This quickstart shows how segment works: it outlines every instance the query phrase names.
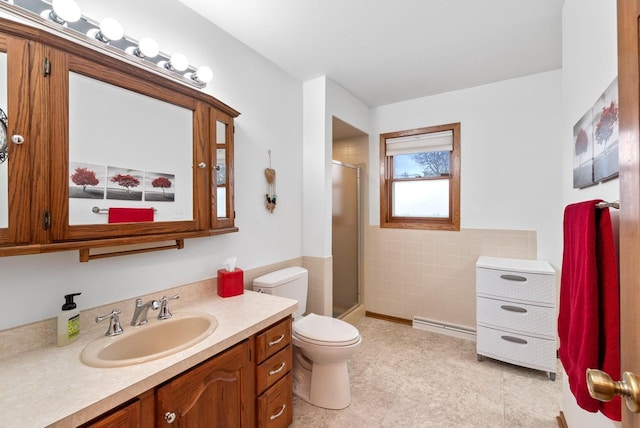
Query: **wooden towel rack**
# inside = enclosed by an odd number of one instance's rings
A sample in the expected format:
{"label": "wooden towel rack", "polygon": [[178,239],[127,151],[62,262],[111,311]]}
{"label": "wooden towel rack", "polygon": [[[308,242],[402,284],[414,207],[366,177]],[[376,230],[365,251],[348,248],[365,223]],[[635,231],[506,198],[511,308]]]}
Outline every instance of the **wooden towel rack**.
{"label": "wooden towel rack", "polygon": [[136,249],[118,251],[94,254],[90,254],[91,248],[83,248],[79,250],[79,262],[87,262],[91,260],[127,255],[150,252],[173,249],[177,249],[179,250],[184,248],[184,239],[176,239],[174,244],[155,247],[136,248]]}

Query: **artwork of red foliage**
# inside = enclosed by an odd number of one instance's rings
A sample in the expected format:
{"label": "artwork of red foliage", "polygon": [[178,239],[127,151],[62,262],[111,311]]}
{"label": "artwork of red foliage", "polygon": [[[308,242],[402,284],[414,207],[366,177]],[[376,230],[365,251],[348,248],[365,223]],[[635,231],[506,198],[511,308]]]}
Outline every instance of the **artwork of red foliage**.
{"label": "artwork of red foliage", "polygon": [[140,180],[130,175],[117,174],[110,180],[115,183],[121,186],[126,188],[126,191],[129,192],[130,188],[136,187],[140,185]]}
{"label": "artwork of red foliage", "polygon": [[610,105],[606,107],[603,107],[601,115],[599,120],[596,126],[595,135],[595,139],[598,144],[606,144],[608,140],[612,135],[614,126],[618,120],[618,110],[619,110],[614,101],[611,101]]}
{"label": "artwork of red foliage", "polygon": [[575,155],[578,156],[587,151],[588,147],[588,136],[586,132],[583,128],[580,128],[577,135],[575,143]]}
{"label": "artwork of red foliage", "polygon": [[83,186],[83,191],[85,191],[88,185],[95,186],[100,183],[94,171],[88,169],[88,168],[79,167],[75,169],[75,172],[70,177],[73,183],[79,186]]}
{"label": "artwork of red foliage", "polygon": [[154,188],[158,188],[156,187],[162,188],[163,196],[164,194],[164,189],[166,188],[170,188],[172,184],[170,180],[164,177],[159,177],[155,179],[151,183]]}

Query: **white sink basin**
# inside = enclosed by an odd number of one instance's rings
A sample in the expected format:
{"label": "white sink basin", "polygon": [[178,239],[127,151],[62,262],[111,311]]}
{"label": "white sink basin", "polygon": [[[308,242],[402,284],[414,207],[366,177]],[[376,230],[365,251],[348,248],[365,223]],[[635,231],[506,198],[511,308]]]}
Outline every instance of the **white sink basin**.
{"label": "white sink basin", "polygon": [[204,313],[175,313],[172,318],[165,320],[150,319],[149,324],[138,327],[124,327],[125,333],[114,337],[105,336],[88,343],[81,353],[81,361],[88,366],[97,367],[117,367],[138,364],[164,357],[188,348],[200,342],[213,333],[218,325],[217,319],[211,315]]}

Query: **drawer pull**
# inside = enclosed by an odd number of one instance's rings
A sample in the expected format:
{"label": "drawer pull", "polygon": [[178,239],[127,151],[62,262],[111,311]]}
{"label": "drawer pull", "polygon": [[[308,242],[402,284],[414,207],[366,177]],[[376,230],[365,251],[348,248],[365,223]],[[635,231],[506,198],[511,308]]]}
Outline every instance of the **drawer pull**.
{"label": "drawer pull", "polygon": [[506,341],[515,343],[520,344],[527,344],[528,342],[526,340],[519,338],[511,336],[507,336],[503,335],[501,338]]}
{"label": "drawer pull", "polygon": [[286,366],[286,362],[283,361],[279,367],[277,369],[269,371],[269,375],[271,376],[281,372],[285,367]]}
{"label": "drawer pull", "polygon": [[282,334],[279,338],[273,341],[271,341],[267,344],[270,346],[273,346],[280,343],[285,338],[285,334]]}
{"label": "drawer pull", "polygon": [[499,277],[502,279],[510,281],[523,282],[527,281],[527,278],[519,275],[508,274],[504,274]]}
{"label": "drawer pull", "polygon": [[527,309],[515,306],[507,305],[501,305],[501,309],[512,312],[523,313],[527,313]]}
{"label": "drawer pull", "polygon": [[284,412],[286,408],[286,404],[283,404],[281,409],[280,410],[280,411],[273,415],[271,415],[269,419],[272,420],[276,419],[281,416]]}

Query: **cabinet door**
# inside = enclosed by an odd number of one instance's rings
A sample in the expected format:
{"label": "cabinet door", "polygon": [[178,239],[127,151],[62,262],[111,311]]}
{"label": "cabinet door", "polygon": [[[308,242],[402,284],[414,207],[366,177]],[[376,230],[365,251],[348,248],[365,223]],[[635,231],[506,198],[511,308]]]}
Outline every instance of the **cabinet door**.
{"label": "cabinet door", "polygon": [[141,428],[141,409],[140,402],[137,400],[133,402],[121,408],[120,408],[86,424],[81,426],[81,428]]}
{"label": "cabinet door", "polygon": [[234,223],[235,216],[234,203],[234,169],[233,118],[229,115],[212,108],[211,121],[213,127],[210,162],[213,167],[211,187],[212,206],[211,215],[211,230],[216,231],[227,231],[235,228]]}
{"label": "cabinet door", "polygon": [[51,242],[135,236],[206,232],[208,228],[207,200],[198,189],[205,189],[208,175],[205,166],[207,162],[207,105],[187,95],[170,92],[122,71],[100,65],[75,55],[52,50],[51,92],[49,98],[52,115],[51,170]]}
{"label": "cabinet door", "polygon": [[158,427],[197,427],[218,428],[251,427],[253,423],[255,391],[252,386],[253,382],[249,342],[244,342],[161,386],[156,391],[156,419]]}
{"label": "cabinet door", "polygon": [[[30,114],[37,116],[38,112],[30,110],[31,96],[29,89],[29,53],[32,46],[25,40],[0,34],[0,179],[0,245],[28,243],[30,239],[32,183],[36,180],[32,168],[32,157],[36,152],[39,141],[30,131]],[[11,141],[13,135],[20,136],[24,139],[23,143]]]}

